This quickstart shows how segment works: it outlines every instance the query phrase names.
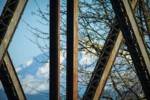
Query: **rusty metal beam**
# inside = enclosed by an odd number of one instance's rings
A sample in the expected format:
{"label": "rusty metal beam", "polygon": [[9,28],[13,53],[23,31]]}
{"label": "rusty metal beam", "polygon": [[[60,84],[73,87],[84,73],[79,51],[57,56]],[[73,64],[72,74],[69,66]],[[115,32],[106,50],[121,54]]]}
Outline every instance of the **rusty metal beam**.
{"label": "rusty metal beam", "polygon": [[60,0],[50,0],[50,100],[60,100]]}
{"label": "rusty metal beam", "polygon": [[0,67],[0,75],[2,83],[6,92],[7,96],[9,100],[13,98],[13,99],[18,100],[26,100],[26,98],[24,92],[17,76],[17,74],[14,68],[13,64],[11,60],[8,51],[5,55],[3,62],[3,63]]}
{"label": "rusty metal beam", "polygon": [[67,0],[67,100],[77,100],[78,98],[78,0]]}
{"label": "rusty metal beam", "polygon": [[[102,53],[102,54],[99,59],[96,66],[91,78],[90,82],[88,86],[84,96],[83,99],[83,100],[87,100],[91,99],[93,100],[97,100],[99,99],[101,95],[105,85],[110,72],[113,65],[113,63],[116,57],[118,51],[123,39],[122,33],[118,27],[118,21],[116,21],[114,22],[116,26],[113,27],[116,27],[111,29],[106,41],[103,48]],[[134,9],[136,6],[137,0],[132,0],[132,8]],[[104,66],[103,65],[101,59],[105,58],[107,55],[108,57],[108,59],[106,59],[106,62]],[[112,45],[112,50],[109,51],[108,56],[107,53],[105,55],[105,51],[106,53],[108,51],[108,47],[111,47]],[[118,35],[117,37],[112,37],[114,33],[115,34],[119,34]],[[120,31],[118,31],[114,29],[118,29]],[[115,42],[110,42],[110,41],[114,41]],[[102,68],[103,67],[105,68]]]}

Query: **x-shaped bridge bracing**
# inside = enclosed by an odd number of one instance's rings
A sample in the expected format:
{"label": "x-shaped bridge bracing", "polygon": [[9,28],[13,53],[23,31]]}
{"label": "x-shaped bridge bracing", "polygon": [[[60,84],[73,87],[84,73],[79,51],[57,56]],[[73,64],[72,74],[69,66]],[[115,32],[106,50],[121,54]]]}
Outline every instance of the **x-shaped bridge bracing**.
{"label": "x-shaped bridge bracing", "polygon": [[26,98],[20,83],[13,65],[11,61],[10,57],[7,51],[7,49],[10,43],[13,36],[15,30],[17,26],[23,12],[27,2],[27,0],[7,0],[6,4],[4,8],[0,17],[0,79],[2,82],[4,88],[6,92],[7,96],[9,100],[26,100]]}
{"label": "x-shaped bridge bracing", "polygon": [[[132,3],[131,3],[127,0],[111,0],[111,2],[115,11],[117,17],[116,18],[117,21],[115,23],[114,28],[111,29],[108,37],[105,44],[100,57],[98,61],[89,83],[87,89],[83,98],[83,100],[91,100],[89,99],[97,100],[100,96],[104,87],[114,61],[118,51],[121,44],[122,39],[124,38],[127,46],[129,50],[131,56],[140,81],[144,91],[147,98],[148,99],[150,98],[148,94],[150,89],[150,79],[149,75],[150,71],[150,62],[146,48],[145,44],[142,37],[134,15],[133,10],[135,8],[137,0],[132,0]],[[111,39],[112,34],[113,35],[119,35],[115,37]],[[123,30],[119,32],[119,31],[117,31],[120,29]],[[108,47],[111,48],[107,50]],[[107,53],[108,51],[108,55],[106,55]],[[118,30],[116,30],[114,29],[118,29]],[[125,16],[122,15],[127,15]],[[131,7],[132,5],[132,9]],[[105,57],[105,61],[104,59]]]}

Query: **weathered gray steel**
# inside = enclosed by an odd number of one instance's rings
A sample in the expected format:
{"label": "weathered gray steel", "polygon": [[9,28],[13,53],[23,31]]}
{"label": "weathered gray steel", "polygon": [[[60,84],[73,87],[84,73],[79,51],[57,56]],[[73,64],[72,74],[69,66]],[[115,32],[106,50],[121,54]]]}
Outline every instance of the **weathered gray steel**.
{"label": "weathered gray steel", "polygon": [[[88,99],[94,100],[98,100],[102,93],[103,89],[105,85],[110,72],[113,65],[113,63],[117,54],[118,51],[123,39],[122,32],[120,30],[119,23],[117,20],[115,21],[113,26],[114,26],[110,31],[110,32],[107,38],[102,51],[102,54],[99,59],[96,66],[91,78],[91,79],[88,85],[87,89],[83,98],[83,100],[90,100]],[[132,0],[132,8],[135,8],[137,1],[138,0]],[[103,58],[108,58],[104,60]],[[107,49],[110,48],[110,50]],[[102,63],[106,62],[105,63],[105,64]],[[116,37],[113,37],[114,36]],[[110,42],[111,41],[113,42]],[[107,52],[109,53],[106,53]]]}
{"label": "weathered gray steel", "polygon": [[[16,100],[26,100],[26,98],[20,84],[14,69],[13,70],[13,66],[9,57],[7,53],[6,55],[7,49],[13,36],[14,32],[23,12],[27,2],[27,0],[7,0],[7,1],[1,16],[0,19],[0,61],[1,75],[0,77],[6,92],[7,92],[7,97],[10,99],[14,98]],[[5,55],[5,59],[4,57]],[[5,75],[6,73],[6,77]]]}
{"label": "weathered gray steel", "polygon": [[130,4],[128,1],[129,0],[123,0],[124,5],[127,13],[128,15],[128,17],[134,32],[136,38],[140,49],[143,57],[144,59],[144,61],[146,65],[149,72],[150,74],[150,59],[149,59],[147,50],[145,45],[143,44],[145,44],[143,38],[142,39],[142,34],[140,33],[139,28],[136,21],[135,15],[133,14],[133,10],[131,9]]}
{"label": "weathered gray steel", "polygon": [[17,76],[17,74],[15,70],[12,62],[8,53],[8,51],[5,55],[3,62],[3,63],[0,67],[0,77],[6,93],[9,100],[11,100],[13,98],[15,100],[26,100],[26,98],[24,92]]}
{"label": "weathered gray steel", "polygon": [[67,0],[67,100],[77,100],[78,98],[78,0]]}
{"label": "weathered gray steel", "polygon": [[[0,41],[1,39],[0,44],[0,64],[2,61],[4,56],[7,51],[7,49],[13,36],[14,32],[23,12],[27,2],[27,0],[8,0],[5,7],[4,11],[1,13],[6,13],[4,15],[2,14],[1,18],[0,27],[0,34],[1,32]],[[15,3],[18,2],[17,5],[13,6],[11,5],[14,3]],[[11,16],[6,16],[9,15]]]}
{"label": "weathered gray steel", "polygon": [[148,53],[141,34],[139,30],[139,28],[137,24],[135,16],[132,9],[131,8],[130,2],[127,0],[111,0],[111,2],[113,6],[113,8],[120,23],[120,26],[123,33],[123,36],[126,42],[126,44],[130,53],[132,59],[140,81],[143,88],[143,90],[145,93],[146,98],[149,100],[150,98],[149,94],[150,90],[150,60],[148,56]]}
{"label": "weathered gray steel", "polygon": [[60,100],[60,0],[50,0],[50,100]]}

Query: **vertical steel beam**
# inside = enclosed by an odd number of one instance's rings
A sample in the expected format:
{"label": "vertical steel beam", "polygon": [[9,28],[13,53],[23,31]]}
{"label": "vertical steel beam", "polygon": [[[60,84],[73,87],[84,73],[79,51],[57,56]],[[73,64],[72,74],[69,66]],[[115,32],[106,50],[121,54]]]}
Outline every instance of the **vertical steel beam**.
{"label": "vertical steel beam", "polygon": [[59,100],[60,98],[60,0],[50,0],[50,100]]}
{"label": "vertical steel beam", "polygon": [[67,0],[67,100],[77,100],[78,98],[78,0]]}

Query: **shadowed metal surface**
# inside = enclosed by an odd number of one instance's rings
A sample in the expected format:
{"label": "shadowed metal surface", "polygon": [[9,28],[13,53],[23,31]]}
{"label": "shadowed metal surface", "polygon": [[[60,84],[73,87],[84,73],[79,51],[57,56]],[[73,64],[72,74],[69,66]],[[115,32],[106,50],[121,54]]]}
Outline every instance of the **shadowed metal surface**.
{"label": "shadowed metal surface", "polygon": [[149,100],[150,98],[150,94],[149,96],[150,90],[150,61],[146,47],[144,41],[142,37],[142,35],[139,30],[139,28],[137,24],[135,16],[132,9],[131,8],[130,2],[127,0],[111,0],[112,5],[116,15],[120,23],[120,27],[123,33],[123,36],[125,40],[127,46],[134,64],[136,70],[144,92],[146,97]]}
{"label": "shadowed metal surface", "polygon": [[77,100],[78,98],[78,0],[67,0],[67,100]]}
{"label": "shadowed metal surface", "polygon": [[12,63],[8,53],[6,53],[7,51],[7,49],[13,36],[14,32],[23,12],[27,2],[27,0],[7,0],[6,4],[4,8],[0,17],[0,75],[2,83],[6,92],[7,96],[9,100],[13,99],[16,100],[26,100],[26,98],[16,73],[14,69],[14,67]]}
{"label": "shadowed metal surface", "polygon": [[[106,83],[108,77],[112,67],[118,51],[123,39],[122,32],[120,31],[119,22],[116,17],[115,20],[112,26],[115,26],[113,27],[112,27],[104,45],[102,52],[97,62],[96,66],[94,70],[91,78],[85,93],[83,99],[84,100],[95,99],[93,100],[99,99],[99,98],[101,95]],[[135,8],[137,1],[138,0],[133,0],[132,3],[132,7]]]}
{"label": "shadowed metal surface", "polygon": [[26,100],[26,98],[23,90],[20,83],[18,78],[17,75],[17,74],[14,68],[13,64],[11,60],[8,52],[7,52],[4,58],[2,65],[0,67],[0,77],[4,88],[7,95],[7,98],[10,100],[13,98],[15,100]]}
{"label": "shadowed metal surface", "polygon": [[50,100],[59,100],[60,98],[60,0],[50,0]]}

